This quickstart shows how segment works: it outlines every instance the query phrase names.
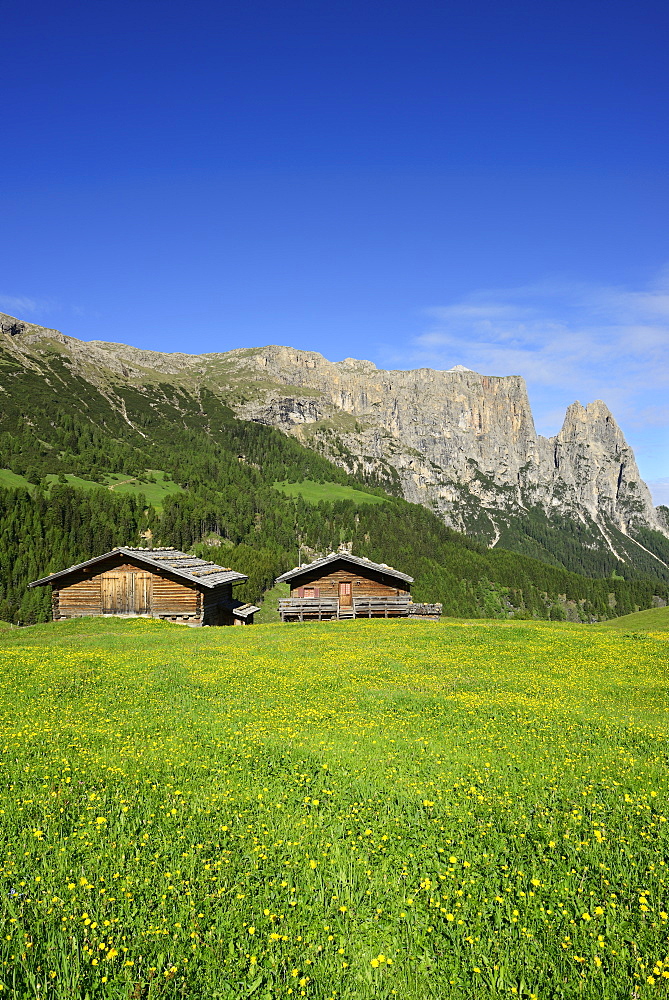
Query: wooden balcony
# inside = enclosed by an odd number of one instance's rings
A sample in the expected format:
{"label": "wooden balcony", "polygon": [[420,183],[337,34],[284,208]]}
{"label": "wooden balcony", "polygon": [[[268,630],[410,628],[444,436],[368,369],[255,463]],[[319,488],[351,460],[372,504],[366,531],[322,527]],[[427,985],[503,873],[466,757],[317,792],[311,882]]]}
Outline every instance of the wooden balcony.
{"label": "wooden balcony", "polygon": [[288,598],[279,600],[279,610],[282,621],[329,620],[338,618],[339,603],[337,599],[319,598]]}
{"label": "wooden balcony", "polygon": [[354,596],[351,606],[341,605],[337,598],[287,598],[279,600],[279,612],[283,622],[298,621],[367,618],[425,617],[430,618],[439,618],[441,611],[441,605],[413,604],[408,596]]}
{"label": "wooden balcony", "polygon": [[355,596],[354,601],[354,617],[358,618],[385,617],[408,617],[410,600],[408,596],[383,597]]}

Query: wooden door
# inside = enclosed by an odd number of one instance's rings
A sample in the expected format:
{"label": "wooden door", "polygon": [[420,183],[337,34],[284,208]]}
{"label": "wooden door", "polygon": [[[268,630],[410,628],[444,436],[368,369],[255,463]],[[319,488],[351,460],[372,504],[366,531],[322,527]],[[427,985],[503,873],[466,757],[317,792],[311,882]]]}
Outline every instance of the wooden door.
{"label": "wooden door", "polygon": [[133,613],[139,615],[151,614],[152,576],[149,572],[138,572],[131,575],[133,579],[133,590],[132,601]]}
{"label": "wooden door", "polygon": [[339,603],[340,607],[352,607],[351,581],[339,581]]}
{"label": "wooden door", "polygon": [[138,615],[151,613],[151,583],[152,577],[150,573],[142,572],[132,573],[120,571],[116,572],[112,571],[101,575],[101,614]]}
{"label": "wooden door", "polygon": [[101,575],[101,606],[102,614],[115,614],[124,613],[126,601],[126,593],[125,582],[126,574],[122,573],[118,573],[108,572]]}

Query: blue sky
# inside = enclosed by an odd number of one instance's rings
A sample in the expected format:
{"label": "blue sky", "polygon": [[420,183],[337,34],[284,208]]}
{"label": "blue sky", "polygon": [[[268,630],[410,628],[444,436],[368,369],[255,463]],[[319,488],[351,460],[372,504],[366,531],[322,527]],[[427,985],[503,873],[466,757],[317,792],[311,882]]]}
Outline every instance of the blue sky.
{"label": "blue sky", "polygon": [[489,374],[525,376],[539,432],[556,433],[569,402],[604,398],[620,423],[658,500],[669,502],[669,191],[668,8],[664,2],[407,2],[248,2],[243,5],[165,0],[28,3],[3,8],[3,155],[0,161],[0,309],[84,339],[116,340],[153,349],[201,352],[278,343],[319,351],[330,358],[367,357],[384,367],[464,365]]}

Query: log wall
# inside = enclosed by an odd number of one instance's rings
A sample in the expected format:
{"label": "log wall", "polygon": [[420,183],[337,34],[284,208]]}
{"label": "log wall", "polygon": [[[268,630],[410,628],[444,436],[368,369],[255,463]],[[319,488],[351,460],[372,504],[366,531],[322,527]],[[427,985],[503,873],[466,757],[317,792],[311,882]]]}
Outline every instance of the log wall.
{"label": "log wall", "polygon": [[94,577],[89,579],[84,579],[60,589],[53,588],[52,602],[54,619],[76,617],[102,614],[101,597],[101,584],[100,577]]}
{"label": "log wall", "polygon": [[153,575],[153,591],[152,614],[160,617],[183,616],[200,616],[202,612],[202,593],[194,586]]}
{"label": "log wall", "polygon": [[343,568],[330,571],[319,575],[318,571],[300,576],[299,580],[291,581],[291,598],[305,597],[304,590],[317,589],[318,593],[314,597],[329,598],[339,598],[339,582],[351,582],[351,595],[354,600],[356,596],[370,596],[379,597],[408,595],[408,588],[404,581],[382,576],[381,574],[365,575],[363,566],[355,571]]}
{"label": "log wall", "polygon": [[230,610],[222,606],[224,602],[232,600],[232,585],[228,584],[213,591],[208,591],[203,594],[202,625],[232,625],[236,623]]}
{"label": "log wall", "polygon": [[226,584],[213,590],[205,589],[187,581],[177,580],[149,569],[126,562],[109,560],[95,572],[80,570],[67,577],[66,586],[58,580],[52,587],[53,619],[57,620],[92,615],[114,614],[125,615],[146,615],[196,625],[231,625],[241,623],[224,604],[232,599],[232,584]]}

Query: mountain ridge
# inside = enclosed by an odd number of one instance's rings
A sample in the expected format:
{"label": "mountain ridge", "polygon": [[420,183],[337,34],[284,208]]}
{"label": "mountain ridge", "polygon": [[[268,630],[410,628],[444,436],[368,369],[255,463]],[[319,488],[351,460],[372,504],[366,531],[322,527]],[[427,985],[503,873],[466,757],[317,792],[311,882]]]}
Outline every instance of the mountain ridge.
{"label": "mountain ridge", "polygon": [[124,386],[147,391],[170,386],[196,394],[211,390],[240,418],[266,424],[287,433],[352,474],[376,477],[387,489],[434,511],[448,525],[493,545],[541,547],[536,531],[529,537],[529,521],[552,523],[560,517],[584,546],[607,548],[622,563],[634,560],[641,550],[667,569],[662,538],[669,538],[669,529],[641,478],[633,453],[604,401],[570,404],[560,432],[549,439],[537,434],[524,380],[519,376],[487,376],[464,368],[384,371],[369,361],[349,358],[332,363],[318,353],[276,345],[194,355],[179,352],[163,353],[110,342],[81,340],[1,314],[0,327],[9,355],[38,370],[44,356],[56,351],[75,373],[94,386],[129,420],[123,395]]}

